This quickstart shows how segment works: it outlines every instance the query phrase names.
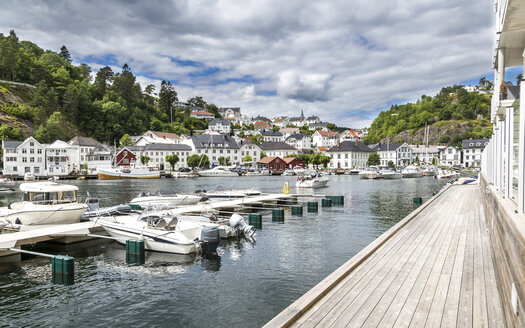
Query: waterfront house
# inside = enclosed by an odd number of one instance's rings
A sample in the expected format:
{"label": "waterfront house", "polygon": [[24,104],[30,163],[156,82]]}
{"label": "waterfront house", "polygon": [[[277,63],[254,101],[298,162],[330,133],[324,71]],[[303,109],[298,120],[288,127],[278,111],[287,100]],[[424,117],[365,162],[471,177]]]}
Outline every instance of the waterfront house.
{"label": "waterfront house", "polygon": [[224,118],[230,118],[234,119],[239,117],[241,116],[241,112],[240,107],[220,107],[222,108],[218,108],[218,113]]}
{"label": "waterfront house", "polygon": [[277,131],[278,132],[272,131],[262,131],[260,132],[263,137],[263,141],[266,142],[280,142],[284,141],[282,133]]}
{"label": "waterfront house", "polygon": [[181,139],[180,137],[173,133],[155,131],[151,131],[151,130],[146,132],[135,141],[135,146],[145,146],[149,144],[175,144],[180,143]]}
{"label": "waterfront house", "polygon": [[195,111],[191,112],[190,116],[195,118],[202,119],[213,119],[215,118],[215,114],[209,112],[203,111]]}
{"label": "waterfront house", "polygon": [[212,119],[208,124],[208,128],[210,131],[217,132],[223,134],[229,134],[231,130],[231,126],[230,125],[231,121],[227,119]]}
{"label": "waterfront house", "polygon": [[297,167],[305,168],[304,162],[295,157],[286,157],[281,159],[285,162],[285,164],[284,168],[287,169],[293,169]]}
{"label": "waterfront house", "polygon": [[77,167],[83,168],[87,168],[90,173],[94,174],[97,168],[107,168],[112,166],[112,162],[113,152],[111,148],[99,142],[92,138],[88,137],[76,136],[67,143],[77,148],[73,161]]}
{"label": "waterfront house", "polygon": [[329,130],[318,130],[313,133],[312,138],[312,144],[317,147],[325,147],[329,148],[334,146],[338,144],[337,143],[339,139],[339,134],[340,133]]}
{"label": "waterfront house", "polygon": [[3,169],[3,173],[5,176],[22,177],[27,173],[31,173],[38,177],[47,176],[45,158],[45,147],[41,144],[33,137],[29,137],[23,141],[16,141],[2,140],[2,158],[4,166]]}
{"label": "waterfront house", "polygon": [[266,153],[266,156],[273,157],[284,157],[293,154],[297,154],[298,150],[295,148],[284,142],[264,142],[259,145],[260,149]]}
{"label": "waterfront house", "polygon": [[51,144],[46,146],[46,162],[47,174],[51,176],[58,176],[69,175],[70,173],[79,171],[80,167],[75,163],[74,159],[78,157],[78,148],[65,142],[60,140],[56,140]]}
{"label": "waterfront house", "polygon": [[139,153],[143,150],[145,146],[125,146],[117,152],[116,156],[115,165],[118,166],[128,166],[126,167],[137,165],[141,165],[140,160]]}
{"label": "waterfront house", "polygon": [[346,169],[359,168],[363,168],[367,166],[368,157],[374,151],[363,143],[358,141],[343,141],[337,145],[327,150],[326,154],[331,157],[331,161],[329,165],[330,168],[341,168]]}
{"label": "waterfront house", "polygon": [[249,141],[245,140],[241,140],[238,142],[239,148],[240,157],[240,162],[244,163],[244,159],[246,156],[250,156],[252,158],[252,162],[255,161],[259,160],[261,157],[261,150],[259,146]]}
{"label": "waterfront house", "polygon": [[485,147],[489,141],[488,139],[468,139],[462,141],[463,155],[463,161],[462,163],[464,167],[481,167],[481,155]]}
{"label": "waterfront house", "polygon": [[192,149],[189,145],[185,144],[149,144],[142,149],[138,151],[137,158],[140,163],[140,158],[144,155],[150,158],[150,159],[147,165],[150,166],[155,166],[162,170],[170,170],[171,168],[170,164],[165,160],[166,156],[175,154],[179,157],[179,161],[174,168],[176,169],[187,166],[187,157],[191,155]]}
{"label": "waterfront house", "polygon": [[284,171],[285,169],[286,163],[281,157],[273,156],[268,156],[259,160],[257,163],[258,168],[262,169],[266,169],[274,171]]}
{"label": "waterfront house", "polygon": [[448,146],[440,150],[439,163],[439,165],[452,167],[453,166],[461,166],[462,164],[462,154],[461,150],[457,147],[453,146]]}
{"label": "waterfront house", "polygon": [[228,158],[231,164],[240,163],[242,159],[239,154],[240,147],[233,137],[226,135],[194,135],[189,138],[181,142],[191,147],[193,154],[201,155],[204,154],[208,157],[211,163],[218,163],[218,158],[223,157]]}
{"label": "waterfront house", "polygon": [[417,161],[422,164],[431,164],[435,158],[437,164],[439,161],[439,154],[441,149],[445,148],[445,146],[425,145],[409,145],[412,150],[412,161],[413,163]]}
{"label": "waterfront house", "polygon": [[291,135],[286,138],[285,142],[291,146],[303,152],[311,151],[312,143],[312,138],[309,136],[301,133],[297,133]]}
{"label": "waterfront house", "polygon": [[380,165],[387,165],[391,160],[395,166],[406,166],[412,164],[412,150],[407,143],[396,143],[378,144],[371,149],[375,152],[377,152],[380,158]]}

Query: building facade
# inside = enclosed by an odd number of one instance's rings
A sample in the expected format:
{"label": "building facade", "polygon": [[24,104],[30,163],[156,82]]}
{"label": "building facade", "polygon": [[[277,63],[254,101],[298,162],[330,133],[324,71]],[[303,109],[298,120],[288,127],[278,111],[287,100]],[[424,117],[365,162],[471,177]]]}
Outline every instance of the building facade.
{"label": "building facade", "polygon": [[463,155],[463,163],[462,163],[464,167],[481,167],[481,155],[485,147],[489,141],[488,139],[468,139],[462,141]]}
{"label": "building facade", "polygon": [[452,167],[453,166],[461,166],[462,164],[462,153],[460,149],[454,146],[448,146],[441,150],[440,149],[439,165]]}
{"label": "building facade", "polygon": [[379,144],[374,147],[373,151],[377,152],[380,158],[380,165],[386,166],[391,160],[395,166],[406,166],[412,164],[412,150],[407,143],[388,143],[386,144]]}
{"label": "building facade", "polygon": [[4,166],[3,173],[5,176],[22,177],[27,173],[32,173],[36,177],[47,176],[45,156],[45,147],[32,137],[30,137],[23,141],[14,141],[2,140],[3,160]]}
{"label": "building facade", "polygon": [[334,169],[339,168],[345,169],[362,168],[366,167],[369,155],[374,151],[363,143],[356,141],[344,141],[333,147],[327,150],[327,155],[331,157],[331,161],[329,167]]}

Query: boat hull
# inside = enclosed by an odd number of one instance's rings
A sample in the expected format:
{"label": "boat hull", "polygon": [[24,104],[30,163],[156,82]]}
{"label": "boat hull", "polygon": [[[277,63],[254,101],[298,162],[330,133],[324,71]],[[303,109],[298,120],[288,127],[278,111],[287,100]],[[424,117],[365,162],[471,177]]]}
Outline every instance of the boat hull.
{"label": "boat hull", "polygon": [[302,181],[298,180],[296,186],[298,188],[321,188],[326,186],[329,180],[327,179],[320,179],[316,178],[311,180],[306,180]]}
{"label": "boat hull", "polygon": [[80,222],[82,215],[89,207],[85,204],[74,203],[74,204],[41,205],[32,206],[32,208],[26,208],[22,207],[18,209],[8,209],[0,212],[0,216],[14,223],[18,220],[23,225],[34,225],[57,224],[68,224]]}
{"label": "boat hull", "polygon": [[384,179],[401,179],[402,177],[403,176],[399,173],[396,173],[392,174],[384,174],[382,175]]}
{"label": "boat hull", "polygon": [[167,205],[173,207],[183,205],[194,205],[198,203],[202,198],[202,197],[190,195],[185,196],[173,197],[166,196],[168,197],[139,197],[132,199],[130,203],[137,204],[142,206],[157,205]]}
{"label": "boat hull", "polygon": [[130,169],[129,172],[124,172],[118,169],[97,169],[97,173],[98,179],[103,180],[126,179],[153,179],[160,178],[160,171],[136,170]]}
{"label": "boat hull", "polygon": [[421,172],[412,172],[408,173],[404,173],[402,174],[403,178],[419,178],[423,177],[423,173]]}
{"label": "boat hull", "polygon": [[377,172],[360,172],[359,175],[360,179],[379,179],[381,177],[379,173]]}

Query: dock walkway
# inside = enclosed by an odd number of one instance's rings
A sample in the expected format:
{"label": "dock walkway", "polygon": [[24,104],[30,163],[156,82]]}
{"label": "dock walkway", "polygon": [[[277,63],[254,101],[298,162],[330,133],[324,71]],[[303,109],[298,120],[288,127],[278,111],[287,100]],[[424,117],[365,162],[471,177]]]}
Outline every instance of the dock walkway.
{"label": "dock walkway", "polygon": [[265,327],[436,327],[504,327],[505,323],[496,283],[490,240],[487,234],[479,187],[471,184],[451,187],[424,205],[381,236],[269,322]]}

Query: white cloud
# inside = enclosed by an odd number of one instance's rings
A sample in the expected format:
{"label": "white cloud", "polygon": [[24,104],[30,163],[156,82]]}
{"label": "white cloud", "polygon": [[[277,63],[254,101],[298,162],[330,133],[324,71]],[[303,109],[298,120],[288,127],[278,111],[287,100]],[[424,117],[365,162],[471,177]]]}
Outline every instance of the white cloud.
{"label": "white cloud", "polygon": [[95,70],[106,64],[116,68],[128,63],[142,85],[153,84],[159,86],[162,79],[173,80],[181,101],[197,95],[220,106],[240,106],[247,115],[297,115],[303,108],[306,114],[318,114],[324,119],[348,126],[367,125],[380,109],[393,101],[414,100],[422,94],[433,94],[443,86],[485,75],[491,71],[492,28],[494,19],[490,2],[475,0],[454,1],[416,0],[337,0],[321,2],[289,1],[207,1],[169,2],[153,0],[146,2],[112,1],[67,2],[42,1],[24,2],[4,0],[0,14],[0,32],[5,33],[14,28],[20,39],[32,41],[44,48],[58,51],[64,43],[76,61],[89,62]]}

